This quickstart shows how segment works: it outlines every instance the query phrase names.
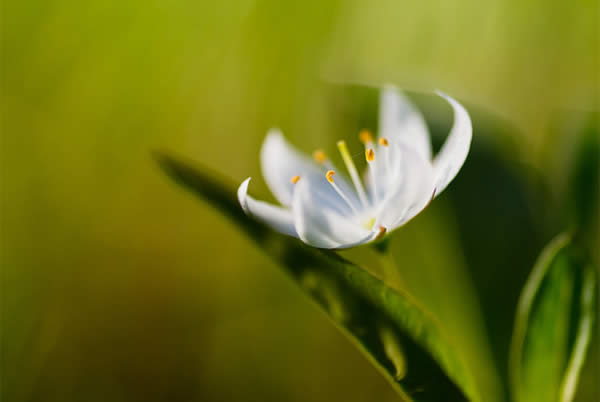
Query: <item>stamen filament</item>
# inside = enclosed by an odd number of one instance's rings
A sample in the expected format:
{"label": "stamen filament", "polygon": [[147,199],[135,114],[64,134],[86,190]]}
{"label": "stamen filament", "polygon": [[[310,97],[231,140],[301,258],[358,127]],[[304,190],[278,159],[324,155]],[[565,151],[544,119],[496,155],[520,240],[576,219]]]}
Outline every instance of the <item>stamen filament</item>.
{"label": "stamen filament", "polygon": [[342,191],[336,183],[334,182],[333,177],[335,175],[335,171],[331,170],[327,170],[326,175],[327,181],[331,184],[334,189],[338,194],[347,204],[355,214],[358,214],[358,212],[354,206],[352,204],[350,200]]}
{"label": "stamen filament", "polygon": [[391,171],[389,156],[389,143],[387,139],[383,137],[380,137],[378,141],[381,147],[383,147],[384,158],[384,162],[385,170],[386,174],[389,174]]}
{"label": "stamen filament", "polygon": [[375,154],[372,148],[367,148],[365,151],[365,156],[368,163],[368,167],[371,178],[372,189],[373,195],[373,203],[376,203],[378,199],[378,194],[376,176],[376,169]]}
{"label": "stamen filament", "polygon": [[361,202],[365,208],[368,204],[368,200],[363,186],[358,174],[357,170],[351,157],[347,147],[345,141],[338,141],[337,145],[340,153],[353,182]]}

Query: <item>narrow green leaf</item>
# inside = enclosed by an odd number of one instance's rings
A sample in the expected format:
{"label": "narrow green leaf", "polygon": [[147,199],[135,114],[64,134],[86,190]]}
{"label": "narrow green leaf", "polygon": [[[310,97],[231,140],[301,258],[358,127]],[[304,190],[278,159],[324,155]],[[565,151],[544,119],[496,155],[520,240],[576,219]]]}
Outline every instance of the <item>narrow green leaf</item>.
{"label": "narrow green leaf", "polygon": [[592,267],[582,261],[568,235],[563,234],[549,244],[539,258],[523,290],[517,312],[511,348],[511,376],[513,397],[518,402],[567,402],[573,399],[578,378],[591,337],[594,318],[595,299],[595,272]]}
{"label": "narrow green leaf", "polygon": [[297,240],[274,232],[261,223],[246,216],[239,206],[234,188],[227,185],[227,181],[203,169],[197,170],[190,165],[164,155],[158,155],[157,160],[165,172],[179,184],[199,195],[229,217],[263,249],[274,258],[316,303],[323,308],[336,325],[365,355],[380,371],[406,401],[442,401],[446,402],[474,400],[475,391],[474,386],[454,346],[449,343],[436,319],[407,294],[388,287],[379,279],[360,267],[342,258],[336,253],[309,247]]}

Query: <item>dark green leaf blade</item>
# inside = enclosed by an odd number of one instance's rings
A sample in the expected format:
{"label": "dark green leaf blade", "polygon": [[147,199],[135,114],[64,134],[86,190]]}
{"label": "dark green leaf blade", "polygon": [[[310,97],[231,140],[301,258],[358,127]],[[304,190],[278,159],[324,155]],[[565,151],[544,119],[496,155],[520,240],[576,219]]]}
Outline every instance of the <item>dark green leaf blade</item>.
{"label": "dark green leaf blade", "polygon": [[511,348],[511,376],[513,397],[518,402],[549,402],[553,401],[567,402],[573,399],[579,373],[583,364],[591,336],[595,312],[595,271],[590,265],[583,262],[571,240],[571,236],[563,234],[551,242],[541,254],[523,290],[517,312]]}
{"label": "dark green leaf blade", "polygon": [[276,233],[261,223],[246,216],[240,207],[233,187],[226,185],[227,181],[204,169],[198,169],[161,153],[156,158],[163,170],[173,179],[185,188],[202,197],[231,219],[242,230],[282,266],[287,272],[317,304],[321,306],[333,321],[380,371],[406,401],[455,401],[480,400],[473,383],[453,345],[448,343],[437,320],[408,295],[384,285],[382,281],[363,269],[342,258],[335,253],[308,247],[298,240]]}

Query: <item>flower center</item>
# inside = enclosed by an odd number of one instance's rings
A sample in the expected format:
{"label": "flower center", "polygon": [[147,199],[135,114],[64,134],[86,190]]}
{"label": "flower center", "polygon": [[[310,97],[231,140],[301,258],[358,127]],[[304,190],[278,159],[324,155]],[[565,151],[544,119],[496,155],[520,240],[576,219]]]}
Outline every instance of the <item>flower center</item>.
{"label": "flower center", "polygon": [[[353,159],[344,140],[337,141],[337,146],[353,184],[360,201],[360,205],[354,205],[356,204],[335,181],[334,177],[336,173],[323,150],[316,150],[312,155],[317,163],[324,166],[328,169],[325,175],[327,180],[338,195],[351,210],[360,223],[360,225],[368,230],[372,230],[375,224],[376,220],[374,207],[379,200],[378,186],[382,184],[377,182],[381,177],[378,173],[378,169],[386,169],[389,164],[388,147],[390,142],[385,138],[379,138],[378,142],[380,146],[379,151],[384,153],[383,158],[376,158],[373,137],[370,131],[366,130],[362,130],[359,135],[360,141],[364,144],[365,150],[365,158],[368,165],[371,195],[371,201],[368,197],[353,160]],[[294,184],[298,182],[301,176],[295,176],[290,179]],[[383,230],[382,235],[385,233],[385,228],[380,227],[380,231]]]}
{"label": "flower center", "polygon": [[[383,160],[376,161],[373,138],[372,134],[367,130],[362,130],[359,135],[360,141],[365,145],[365,156],[368,166],[371,189],[371,203],[368,198],[351,155],[345,142],[341,140],[337,142],[337,146],[348,171],[363,209],[373,206],[378,202],[379,195],[378,182],[379,176],[377,170],[385,167],[389,160],[387,148],[390,142],[385,138],[379,138],[380,149],[383,149],[384,156]],[[326,174],[326,178],[338,194],[350,207],[356,213],[357,207],[350,202],[349,198],[333,180],[335,173],[332,166],[327,161],[325,153],[321,150],[317,150],[312,155],[318,163],[325,165],[329,168]],[[362,225],[372,227],[371,218]],[[383,161],[383,164],[379,166]]]}
{"label": "flower center", "polygon": [[351,177],[353,183],[358,194],[363,207],[367,207],[368,203],[368,200],[363,186],[354,163],[346,145],[345,141],[341,140],[337,142],[337,146],[340,153],[348,171]]}
{"label": "flower center", "polygon": [[362,226],[368,230],[370,230],[372,229],[374,224],[375,224],[376,219],[375,217],[371,217],[371,218],[367,220],[362,223]]}

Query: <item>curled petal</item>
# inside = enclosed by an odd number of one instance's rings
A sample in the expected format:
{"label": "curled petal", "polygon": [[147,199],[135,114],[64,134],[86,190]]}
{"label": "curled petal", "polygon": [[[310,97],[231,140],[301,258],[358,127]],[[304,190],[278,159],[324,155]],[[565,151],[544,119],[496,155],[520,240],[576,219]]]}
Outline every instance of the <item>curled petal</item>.
{"label": "curled petal", "polygon": [[366,229],[358,223],[339,214],[334,210],[325,207],[322,203],[318,192],[313,191],[308,181],[300,181],[295,189],[292,208],[295,226],[299,238],[306,243],[315,247],[331,249],[351,247],[365,243],[374,239],[378,233]]}
{"label": "curled petal", "polygon": [[262,221],[277,231],[281,233],[295,237],[299,237],[298,236],[294,227],[293,217],[291,211],[268,203],[256,200],[247,194],[249,182],[250,182],[251,178],[247,178],[238,188],[237,196],[242,208],[246,214],[254,217]]}
{"label": "curled petal", "polygon": [[426,207],[431,200],[434,194],[435,175],[431,164],[422,157],[417,150],[404,145],[400,145],[397,151],[400,161],[395,169],[397,178],[395,184],[390,184],[391,188],[389,193],[384,200],[378,212],[376,225],[382,225],[392,230],[406,223]]}
{"label": "curled petal", "polygon": [[436,196],[440,194],[454,178],[464,163],[470,148],[472,136],[472,124],[468,112],[455,100],[444,93],[438,92],[438,94],[447,100],[454,110],[454,121],[453,126],[445,142],[440,151],[433,160],[433,165],[436,177]]}
{"label": "curled petal", "polygon": [[394,143],[401,142],[412,146],[426,160],[431,160],[432,153],[429,132],[425,122],[420,112],[410,100],[397,89],[390,85],[383,87],[380,93],[379,118],[380,136]]}

